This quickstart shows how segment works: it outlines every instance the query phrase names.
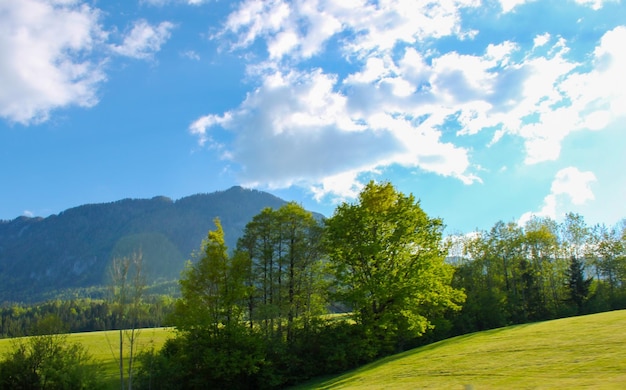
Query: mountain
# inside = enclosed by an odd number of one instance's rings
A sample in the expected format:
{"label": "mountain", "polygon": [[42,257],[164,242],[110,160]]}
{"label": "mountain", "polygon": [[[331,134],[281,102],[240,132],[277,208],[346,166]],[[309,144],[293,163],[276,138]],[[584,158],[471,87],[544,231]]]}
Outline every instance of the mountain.
{"label": "mountain", "polygon": [[144,272],[150,282],[174,280],[178,278],[186,260],[191,259],[191,253],[199,248],[208,231],[214,229],[213,218],[220,217],[228,247],[233,249],[246,224],[265,207],[278,208],[287,202],[266,192],[234,187],[224,191],[190,196],[174,201],[166,197],[155,197],[151,199],[126,199],[110,203],[79,206],[45,218],[20,217],[10,221],[0,221],[0,303],[8,301],[31,302],[52,298],[60,291],[86,289],[107,284],[108,266],[113,258],[125,256],[141,250],[144,261]]}

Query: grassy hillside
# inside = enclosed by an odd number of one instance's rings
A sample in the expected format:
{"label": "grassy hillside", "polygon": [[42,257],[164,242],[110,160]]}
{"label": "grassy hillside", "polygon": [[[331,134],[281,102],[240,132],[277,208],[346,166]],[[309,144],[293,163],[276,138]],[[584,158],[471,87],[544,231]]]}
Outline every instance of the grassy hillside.
{"label": "grassy hillside", "polygon": [[618,311],[510,327],[457,337],[386,358],[340,376],[310,383],[297,389],[481,389],[573,389],[577,388],[598,389],[623,389],[626,383],[626,311]]}
{"label": "grassy hillside", "polygon": [[[383,359],[338,377],[316,381],[297,388],[299,389],[475,389],[552,389],[557,388],[622,389],[626,380],[626,310],[503,328],[457,337]],[[70,341],[80,341],[105,368],[107,379],[111,389],[119,388],[117,365],[111,349],[116,350],[118,333],[114,331],[71,334]],[[147,329],[142,331],[140,338],[140,349],[159,348],[172,333],[171,329]],[[0,339],[0,354],[2,357],[12,344],[11,339]]]}
{"label": "grassy hillside", "polygon": [[[119,367],[116,359],[119,354],[119,332],[115,331],[98,332],[78,333],[69,335],[69,341],[74,342],[79,342],[87,348],[96,361],[102,365],[105,373],[105,379],[111,389],[119,389]],[[153,347],[158,350],[164,343],[167,338],[173,336],[173,330],[169,328],[158,328],[154,329],[142,329],[138,341],[139,352],[149,350]],[[0,357],[4,358],[5,355],[11,348],[16,339],[0,339]]]}

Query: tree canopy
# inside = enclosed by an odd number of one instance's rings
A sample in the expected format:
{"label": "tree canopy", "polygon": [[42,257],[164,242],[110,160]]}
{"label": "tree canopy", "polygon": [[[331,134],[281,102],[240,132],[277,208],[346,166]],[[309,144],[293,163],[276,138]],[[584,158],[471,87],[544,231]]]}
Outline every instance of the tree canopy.
{"label": "tree canopy", "polygon": [[441,219],[431,218],[426,214],[412,195],[405,195],[398,191],[389,183],[377,184],[371,181],[364,188],[355,204],[344,203],[337,208],[333,216],[326,221],[325,244],[337,285],[337,297],[351,307],[358,323],[383,328],[387,331],[407,330],[416,335],[422,334],[430,325],[429,317],[434,311],[444,309],[459,309],[464,299],[464,293],[450,286],[454,269],[445,262],[447,252],[442,240],[443,223]]}

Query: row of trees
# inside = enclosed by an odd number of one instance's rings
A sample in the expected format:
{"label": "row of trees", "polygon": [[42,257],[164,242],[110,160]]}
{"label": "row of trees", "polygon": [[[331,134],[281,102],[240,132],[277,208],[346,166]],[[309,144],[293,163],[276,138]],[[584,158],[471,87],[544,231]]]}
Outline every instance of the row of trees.
{"label": "row of trees", "polygon": [[454,333],[464,333],[518,323],[548,319],[579,314],[626,308],[626,220],[611,229],[603,225],[588,226],[581,215],[569,213],[561,224],[549,218],[533,218],[524,227],[514,223],[497,222],[490,230],[453,238],[451,253],[456,270],[453,286],[465,290],[467,300],[462,311],[453,317]]}
{"label": "row of trees", "polygon": [[[285,386],[313,376],[347,369],[385,354],[401,350],[430,328],[434,318],[442,317],[447,310],[459,310],[465,294],[451,286],[453,267],[445,262],[446,251],[442,239],[443,221],[428,217],[413,196],[398,193],[390,183],[378,184],[371,182],[364,188],[357,203],[340,205],[333,216],[323,222],[316,220],[298,204],[290,203],[277,210],[265,209],[247,225],[235,251],[229,253],[219,219],[215,221],[216,229],[208,234],[195,263],[190,262],[180,282],[182,299],[177,304],[173,321],[180,333],[158,353],[144,355],[137,385],[149,388],[156,382],[159,388],[257,388]],[[345,313],[332,315],[328,310],[332,307],[341,307]]]}
{"label": "row of trees", "polygon": [[[122,325],[119,320],[117,305],[112,299],[90,299],[55,300],[31,305],[13,304],[0,308],[0,338],[10,338],[34,335],[38,322],[51,315],[57,316],[66,326],[70,333],[117,329]],[[166,318],[173,310],[175,298],[169,295],[151,294],[147,291],[142,300],[139,309],[140,313],[135,320],[137,328],[143,328],[167,326]]]}

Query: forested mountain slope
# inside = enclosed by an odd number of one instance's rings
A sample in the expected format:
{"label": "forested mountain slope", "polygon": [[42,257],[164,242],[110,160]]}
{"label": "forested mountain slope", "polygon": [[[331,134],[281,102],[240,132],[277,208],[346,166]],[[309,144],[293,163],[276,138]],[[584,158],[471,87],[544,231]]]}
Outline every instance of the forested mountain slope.
{"label": "forested mountain slope", "polygon": [[225,191],[190,196],[174,201],[165,197],[155,197],[151,199],[126,199],[110,203],[79,206],[45,218],[20,217],[10,221],[0,221],[0,303],[6,301],[30,302],[51,298],[56,291],[97,286],[107,283],[107,268],[114,257],[125,256],[141,250],[144,260],[144,270],[150,281],[177,279],[184,264],[194,250],[199,249],[201,242],[213,225],[215,216],[221,219],[229,248],[234,248],[237,240],[247,223],[265,207],[277,208],[284,204],[284,200],[264,192],[234,187]]}

